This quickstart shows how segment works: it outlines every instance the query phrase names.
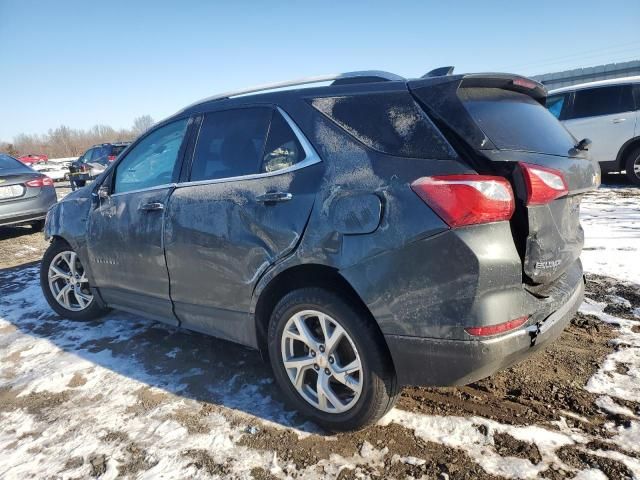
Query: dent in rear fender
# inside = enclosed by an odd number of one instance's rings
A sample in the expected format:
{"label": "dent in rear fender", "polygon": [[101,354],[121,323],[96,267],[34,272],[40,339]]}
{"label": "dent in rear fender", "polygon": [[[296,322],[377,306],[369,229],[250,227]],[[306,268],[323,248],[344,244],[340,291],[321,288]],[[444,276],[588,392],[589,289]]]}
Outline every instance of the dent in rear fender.
{"label": "dent in rear fender", "polygon": [[449,231],[410,243],[399,249],[388,251],[340,271],[368,306],[385,334],[440,338],[468,338],[463,327],[500,323],[527,314],[531,306],[526,303],[522,285],[521,263],[507,221],[493,224],[479,225]]}

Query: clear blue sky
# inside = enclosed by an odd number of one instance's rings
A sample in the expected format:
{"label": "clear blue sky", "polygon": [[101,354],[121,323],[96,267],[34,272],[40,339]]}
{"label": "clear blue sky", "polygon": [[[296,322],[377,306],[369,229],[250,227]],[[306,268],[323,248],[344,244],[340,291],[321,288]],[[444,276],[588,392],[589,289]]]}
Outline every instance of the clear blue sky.
{"label": "clear blue sky", "polygon": [[457,71],[508,71],[531,74],[640,58],[640,1],[489,1],[442,0],[438,1],[333,2],[328,0],[300,2],[198,1],[161,1],[113,0],[57,1],[0,0],[0,140],[10,141],[17,133],[45,133],[48,129],[62,124],[85,129],[97,123],[129,128],[134,117],[147,113],[159,121],[192,101],[229,89],[311,75],[363,69],[383,69],[406,76],[419,76],[436,66],[455,65]]}

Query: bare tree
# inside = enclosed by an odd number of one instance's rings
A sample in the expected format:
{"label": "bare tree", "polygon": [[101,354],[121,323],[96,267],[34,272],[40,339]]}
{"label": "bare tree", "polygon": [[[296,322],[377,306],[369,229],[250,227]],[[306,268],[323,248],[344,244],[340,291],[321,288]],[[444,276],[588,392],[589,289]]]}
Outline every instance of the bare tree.
{"label": "bare tree", "polygon": [[110,126],[99,124],[86,130],[74,129],[64,125],[49,130],[47,134],[20,134],[15,136],[12,142],[0,142],[0,152],[5,152],[17,156],[31,153],[38,154],[45,154],[52,158],[79,156],[93,145],[102,143],[130,141],[146,131],[155,123],[150,115],[143,115],[135,119],[131,129],[122,129],[116,130]]}
{"label": "bare tree", "polygon": [[138,136],[145,132],[153,126],[154,122],[153,118],[149,115],[144,115],[135,118],[133,122],[132,132],[137,136]]}

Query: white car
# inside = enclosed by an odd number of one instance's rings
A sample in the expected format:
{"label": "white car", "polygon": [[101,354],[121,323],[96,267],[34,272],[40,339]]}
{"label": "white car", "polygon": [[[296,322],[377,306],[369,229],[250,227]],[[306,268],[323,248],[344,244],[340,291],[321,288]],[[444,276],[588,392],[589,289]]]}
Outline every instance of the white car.
{"label": "white car", "polygon": [[592,158],[598,161],[603,172],[617,172],[626,171],[626,175],[633,184],[640,185],[640,120],[639,116],[640,98],[640,76],[635,76],[587,83],[556,89],[549,92],[546,105],[550,112],[558,118],[575,138],[579,140],[587,138],[593,142],[589,148]]}
{"label": "white car", "polygon": [[69,170],[62,165],[50,162],[42,162],[37,164],[33,164],[31,167],[35,170],[47,176],[53,180],[58,181],[65,180],[68,176]]}

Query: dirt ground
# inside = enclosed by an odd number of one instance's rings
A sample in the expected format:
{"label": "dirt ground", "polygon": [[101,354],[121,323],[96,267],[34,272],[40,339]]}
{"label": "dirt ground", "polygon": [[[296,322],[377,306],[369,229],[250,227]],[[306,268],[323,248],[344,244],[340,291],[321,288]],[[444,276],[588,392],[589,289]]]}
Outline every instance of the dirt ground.
{"label": "dirt ground", "polygon": [[[636,431],[634,422],[640,415],[640,401],[616,398],[617,408],[602,408],[602,396],[584,388],[609,355],[627,347],[617,341],[620,326],[580,312],[557,342],[518,365],[469,386],[453,388],[406,388],[388,421],[359,432],[327,436],[283,405],[268,368],[254,352],[198,334],[184,332],[126,314],[111,315],[102,321],[85,323],[61,321],[39,300],[32,300],[38,291],[36,266],[45,245],[42,234],[16,228],[0,232],[0,319],[0,389],[0,478],[81,478],[85,477],[214,478],[389,478],[487,479],[509,477],[573,478],[588,472],[583,478],[637,479],[640,463],[640,447],[613,441],[618,432]],[[604,311],[621,319],[639,320],[640,296],[637,287],[605,276],[587,275],[587,298],[606,304]],[[455,446],[444,436],[438,442],[415,423],[449,419],[470,421],[472,434],[486,439],[481,452],[512,463],[520,459],[529,470],[527,474],[484,463],[469,446]],[[543,436],[564,435],[575,440],[544,451]],[[532,440],[523,440],[531,425],[537,428]],[[619,363],[620,375],[629,374],[628,367]],[[640,333],[639,322],[631,330]]]}

